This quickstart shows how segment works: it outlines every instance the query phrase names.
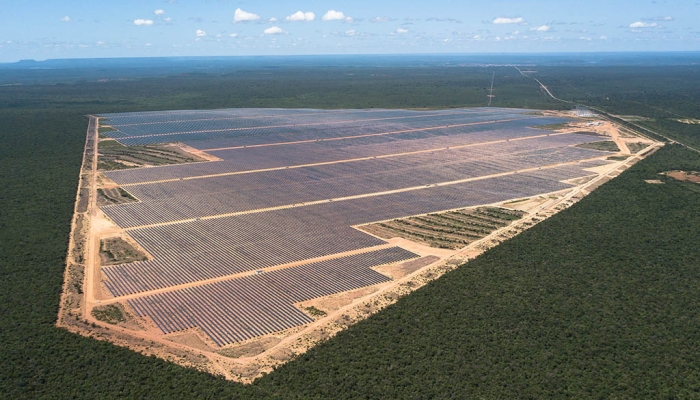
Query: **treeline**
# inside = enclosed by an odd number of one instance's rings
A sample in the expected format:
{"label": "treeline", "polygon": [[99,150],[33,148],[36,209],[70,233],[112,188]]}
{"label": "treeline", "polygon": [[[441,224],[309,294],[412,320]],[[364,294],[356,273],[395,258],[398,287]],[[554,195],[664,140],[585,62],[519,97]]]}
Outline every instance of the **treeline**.
{"label": "treeline", "polygon": [[599,67],[595,66],[583,67],[539,67],[537,76],[558,98],[602,108],[611,113],[621,115],[636,115],[651,118],[678,118],[682,116],[700,119],[700,65],[695,65],[683,66],[651,67]]}

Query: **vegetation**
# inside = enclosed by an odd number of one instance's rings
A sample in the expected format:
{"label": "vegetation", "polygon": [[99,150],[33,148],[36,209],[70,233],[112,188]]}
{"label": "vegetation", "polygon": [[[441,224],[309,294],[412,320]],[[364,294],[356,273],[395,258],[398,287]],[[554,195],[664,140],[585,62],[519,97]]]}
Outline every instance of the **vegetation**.
{"label": "vegetation", "polygon": [[115,131],[117,130],[109,126],[99,126],[98,129],[98,133],[104,137],[106,137],[103,133]]}
{"label": "vegetation", "polygon": [[513,221],[520,219],[525,214],[521,211],[509,210],[493,207],[481,207],[474,209],[467,209],[442,213],[435,213],[422,216],[398,219],[391,221],[362,226],[362,229],[383,238],[401,237],[435,247],[451,249],[459,249],[490,234],[494,231],[508,225]]}
{"label": "vegetation", "polygon": [[535,126],[534,128],[545,130],[556,131],[562,129],[568,128],[570,124],[566,123],[558,123],[554,124],[548,124]]}
{"label": "vegetation", "polygon": [[[514,74],[510,67],[400,68],[366,66],[361,68],[304,69],[280,68],[241,70],[234,73],[175,75],[169,77],[69,84],[2,86],[0,92],[0,218],[0,392],[4,398],[465,398],[537,398],[548,397],[597,398],[697,397],[699,390],[696,312],[700,307],[700,247],[700,186],[657,174],[668,170],[700,171],[700,155],[678,146],[666,147],[574,205],[333,338],[247,387],[54,327],[87,122],[84,115],[104,112],[227,107],[454,107],[484,105],[492,70],[497,70],[494,106],[570,107],[547,98],[532,81]],[[602,107],[614,114],[647,116],[670,137],[677,125],[663,125],[676,113],[700,119],[700,66],[614,68],[538,67],[538,77],[558,97]],[[698,140],[696,130],[676,132],[678,140]],[[663,179],[665,185],[647,185],[644,179]]]}
{"label": "vegetation", "polygon": [[627,143],[627,146],[631,153],[636,153],[648,147],[649,145],[650,144],[639,142],[634,142],[632,143]]}
{"label": "vegetation", "polygon": [[700,125],[692,124],[685,124],[669,118],[664,118],[655,120],[639,122],[638,125],[645,127],[664,135],[672,139],[700,150]]}
{"label": "vegetation", "polygon": [[108,305],[104,306],[95,307],[92,311],[92,316],[101,321],[111,324],[117,324],[126,320],[120,307],[116,305]]}
{"label": "vegetation", "polygon": [[603,151],[615,152],[619,152],[620,150],[616,143],[613,141],[600,141],[598,142],[583,143],[576,146],[577,147],[596,150]]}
{"label": "vegetation", "polygon": [[308,306],[310,307],[304,307],[304,309],[307,313],[308,314],[313,317],[323,317],[327,315],[328,314],[324,311],[319,309],[313,306]]}
{"label": "vegetation", "polygon": [[100,154],[98,168],[101,170],[108,170],[132,168],[147,165],[163,165],[184,163],[198,161],[202,160],[182,151],[177,150],[171,146],[148,145],[140,146],[125,146],[114,140],[102,140],[98,145],[98,150]]}
{"label": "vegetation", "polygon": [[686,181],[691,182],[700,183],[700,172],[692,171],[667,171],[662,174],[677,180],[682,181]]}
{"label": "vegetation", "polygon": [[[101,188],[97,189],[97,196],[98,194],[97,203],[99,206],[103,206],[107,205],[128,203],[138,201],[135,197],[119,186],[115,188]],[[83,199],[81,196],[81,202]]]}
{"label": "vegetation", "polygon": [[102,265],[115,265],[139,261],[143,261],[147,260],[147,257],[129,243],[120,237],[103,239],[100,244],[100,254]]}
{"label": "vegetation", "polygon": [[[539,69],[539,79],[559,98],[570,102],[597,107],[615,115],[624,117],[613,118],[623,126],[639,126],[651,130],[644,132],[653,139],[664,140],[652,133],[657,132],[665,136],[700,150],[700,125],[681,122],[700,119],[700,92],[697,88],[700,72],[700,66],[635,67],[611,66],[601,68],[595,67],[571,67],[567,68],[545,67]],[[638,117],[630,119],[630,114]]]}

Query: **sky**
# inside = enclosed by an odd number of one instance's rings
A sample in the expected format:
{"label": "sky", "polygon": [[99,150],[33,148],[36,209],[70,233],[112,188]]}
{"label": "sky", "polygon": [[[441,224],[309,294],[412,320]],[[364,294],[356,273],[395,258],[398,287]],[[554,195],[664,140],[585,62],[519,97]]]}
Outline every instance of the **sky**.
{"label": "sky", "polygon": [[59,1],[17,0],[0,0],[0,62],[13,62],[23,59],[84,58],[164,56],[306,55],[314,54],[366,54],[528,52],[650,51],[700,51],[700,0],[652,1],[648,0],[530,1],[383,0],[365,1],[264,0],[252,1],[206,0],[138,0],[102,1],[63,0]]}

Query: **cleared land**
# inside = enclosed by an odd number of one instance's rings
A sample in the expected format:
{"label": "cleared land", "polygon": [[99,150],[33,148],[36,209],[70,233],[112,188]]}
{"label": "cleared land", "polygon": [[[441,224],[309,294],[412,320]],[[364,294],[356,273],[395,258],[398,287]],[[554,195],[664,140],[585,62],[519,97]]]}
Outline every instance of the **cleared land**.
{"label": "cleared land", "polygon": [[[200,161],[204,161],[204,159],[196,155],[184,151],[176,145],[161,146],[155,145],[133,146],[126,146],[114,140],[100,140],[98,145],[99,159],[98,168],[102,170],[112,170],[162,165],[179,164]],[[119,131],[113,130],[100,131],[102,135],[113,135]]]}
{"label": "cleared land", "polygon": [[442,213],[429,214],[422,216],[398,219],[362,226],[362,230],[385,239],[400,237],[427,244],[433,247],[452,249],[460,249],[475,241],[483,238],[499,228],[506,226],[525,215],[523,211],[511,210],[501,208],[490,207],[465,210],[459,210]]}
{"label": "cleared land", "polygon": [[106,238],[101,241],[100,252],[101,265],[115,265],[147,260],[147,256],[145,255],[129,242],[119,237],[113,238]]}
{"label": "cleared land", "polygon": [[620,150],[616,143],[612,141],[600,141],[598,142],[586,143],[578,145],[578,147],[591,149],[603,151],[615,152],[619,152]]}
{"label": "cleared land", "polygon": [[700,183],[700,172],[690,171],[670,171],[662,173],[663,174],[680,181],[685,181],[697,183]]}
{"label": "cleared land", "polygon": [[85,241],[74,245],[86,262],[84,316],[120,329],[112,341],[137,348],[143,340],[159,342],[166,350],[155,354],[168,359],[182,349],[208,360],[198,367],[246,382],[266,371],[460,264],[566,207],[659,145],[643,142],[646,152],[610,161],[610,151],[627,153],[626,141],[609,122],[596,123],[597,132],[590,132],[590,122],[579,123],[564,113],[534,113],[530,110],[489,108],[420,111],[404,110],[335,110],[241,109],[113,114],[102,115],[110,129],[98,129],[92,121],[83,169],[86,184],[79,197],[80,218],[91,217]]}

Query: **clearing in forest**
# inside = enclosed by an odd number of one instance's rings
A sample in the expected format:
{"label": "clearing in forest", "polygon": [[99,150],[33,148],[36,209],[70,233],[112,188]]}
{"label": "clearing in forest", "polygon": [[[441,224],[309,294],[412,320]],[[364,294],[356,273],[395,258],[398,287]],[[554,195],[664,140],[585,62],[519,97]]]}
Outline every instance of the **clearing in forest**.
{"label": "clearing in forest", "polygon": [[566,207],[657,148],[659,144],[629,133],[621,134],[612,122],[575,119],[572,115],[516,109],[480,108],[440,110],[346,110],[236,109],[126,113],[94,116],[90,121],[76,209],[59,324],[80,333],[101,338],[186,365],[247,382],[462,263]]}

